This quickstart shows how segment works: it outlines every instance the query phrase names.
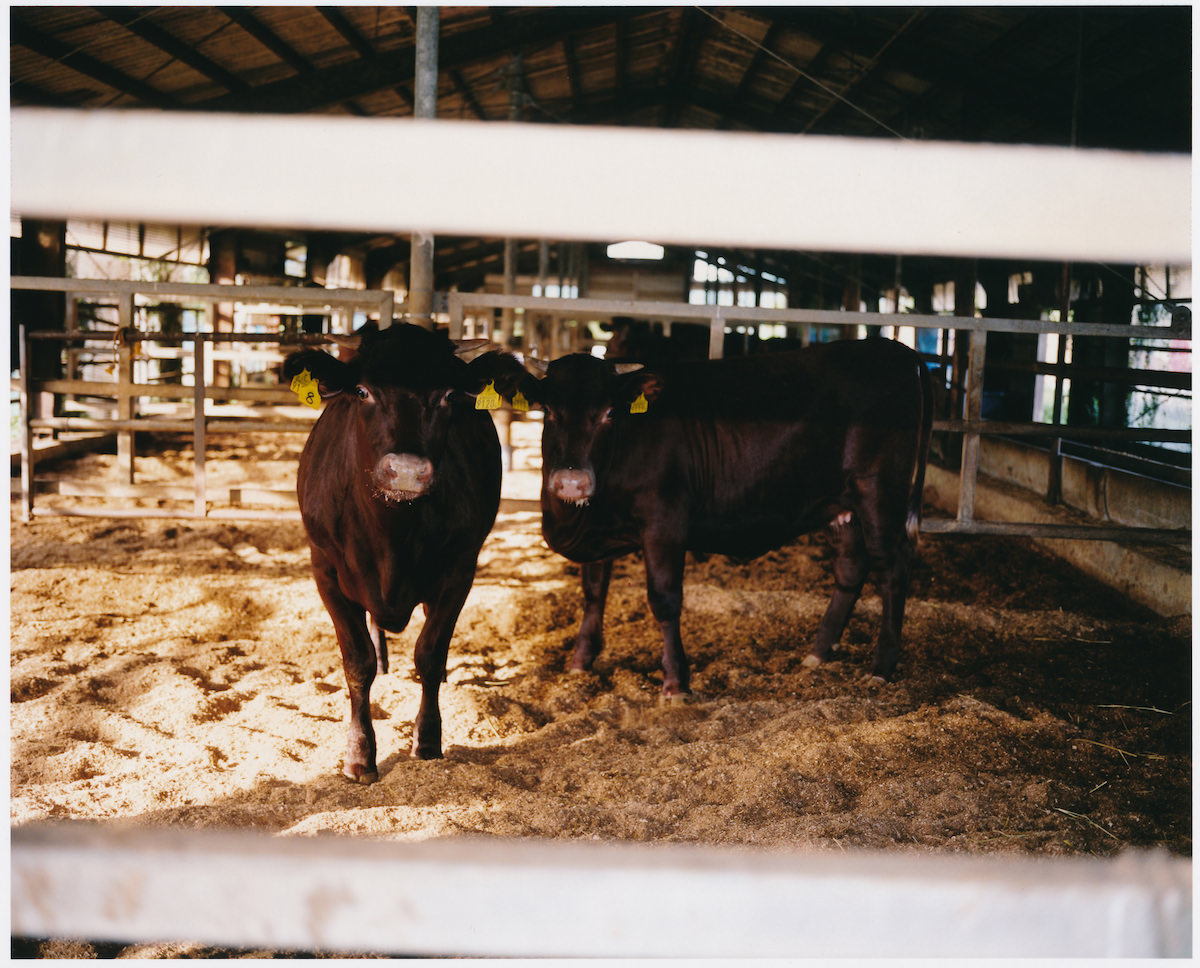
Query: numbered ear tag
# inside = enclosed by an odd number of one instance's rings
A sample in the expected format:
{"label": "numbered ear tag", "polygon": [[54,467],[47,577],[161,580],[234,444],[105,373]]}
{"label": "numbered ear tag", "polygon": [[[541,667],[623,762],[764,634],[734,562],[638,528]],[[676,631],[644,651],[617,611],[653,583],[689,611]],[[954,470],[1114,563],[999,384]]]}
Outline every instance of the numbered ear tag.
{"label": "numbered ear tag", "polygon": [[501,397],[494,387],[494,381],[490,381],[484,389],[479,394],[476,399],[475,408],[481,410],[493,410],[498,409],[501,405]]}
{"label": "numbered ear tag", "polygon": [[308,370],[304,369],[291,382],[290,389],[297,394],[300,402],[314,409],[320,409],[321,401],[317,382],[313,378]]}
{"label": "numbered ear tag", "polygon": [[518,411],[525,412],[529,411],[530,407],[528,400],[524,397],[519,389],[512,398],[512,407],[514,411]]}
{"label": "numbered ear tag", "polygon": [[646,413],[648,409],[648,402],[644,393],[640,393],[636,399],[630,404],[630,414]]}

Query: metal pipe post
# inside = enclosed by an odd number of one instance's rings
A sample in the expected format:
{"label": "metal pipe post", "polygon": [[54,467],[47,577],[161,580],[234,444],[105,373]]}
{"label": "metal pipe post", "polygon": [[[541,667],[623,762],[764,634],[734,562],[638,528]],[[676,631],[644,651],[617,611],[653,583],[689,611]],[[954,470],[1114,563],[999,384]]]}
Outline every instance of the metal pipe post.
{"label": "metal pipe post", "polygon": [[34,495],[33,484],[34,458],[31,419],[31,387],[30,366],[31,356],[26,327],[23,323],[19,325],[19,402],[21,433],[20,441],[21,459],[22,520],[28,522],[32,519]]}
{"label": "metal pipe post", "polygon": [[959,505],[957,516],[959,524],[967,524],[973,520],[980,444],[980,433],[976,428],[982,417],[983,383],[987,336],[986,332],[974,330],[970,337],[967,381],[966,420],[969,428],[964,435],[962,448]]}
{"label": "metal pipe post", "polygon": [[197,338],[194,342],[194,422],[193,426],[194,466],[194,514],[198,517],[204,517],[206,513],[206,444],[205,399],[206,395],[205,362],[205,341]]}
{"label": "metal pipe post", "polygon": [[[414,98],[414,117],[420,119],[432,119],[436,117],[437,97],[439,9],[435,6],[418,6],[417,11]],[[434,251],[434,237],[431,232],[418,230],[412,233],[411,240],[408,305],[410,322],[433,329]],[[420,186],[412,186],[414,190],[421,191]]]}

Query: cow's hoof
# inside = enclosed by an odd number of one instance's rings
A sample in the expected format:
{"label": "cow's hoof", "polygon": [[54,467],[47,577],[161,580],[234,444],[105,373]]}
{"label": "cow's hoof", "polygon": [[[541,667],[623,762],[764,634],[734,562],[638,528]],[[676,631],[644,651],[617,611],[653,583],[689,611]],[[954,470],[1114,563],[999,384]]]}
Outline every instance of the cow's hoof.
{"label": "cow's hoof", "polygon": [[803,669],[809,670],[814,669],[824,664],[824,661],[819,657],[813,654],[808,654],[802,661],[801,665]]}
{"label": "cow's hoof", "polygon": [[412,759],[427,760],[441,759],[443,755],[441,748],[414,747],[411,752]]}
{"label": "cow's hoof", "polygon": [[365,766],[357,765],[349,765],[343,768],[342,774],[343,778],[350,782],[365,785],[369,785],[378,781],[378,772],[375,770],[368,770]]}
{"label": "cow's hoof", "polygon": [[863,676],[860,681],[864,684],[870,686],[877,686],[886,685],[888,680],[884,677],[880,675],[872,673],[868,673]]}
{"label": "cow's hoof", "polygon": [[690,692],[679,692],[663,693],[660,698],[661,704],[676,705],[681,705],[693,702],[696,696]]}

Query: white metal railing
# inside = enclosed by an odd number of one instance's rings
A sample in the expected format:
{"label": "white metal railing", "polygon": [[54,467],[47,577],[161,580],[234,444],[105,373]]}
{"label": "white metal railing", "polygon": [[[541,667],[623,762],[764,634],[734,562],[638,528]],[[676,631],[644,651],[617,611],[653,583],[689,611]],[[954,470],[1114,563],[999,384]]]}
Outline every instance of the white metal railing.
{"label": "white metal railing", "polygon": [[[1191,253],[1190,156],[1033,146],[966,144],[745,133],[438,120],[15,108],[10,111],[12,210],[19,215],[134,219],[165,224],[227,224],[599,241],[631,238],[678,244],[1092,261],[1189,262]],[[307,153],[303,165],[280,165],[280,145],[338,146]],[[170,144],[170,172],[146,144]]]}
{"label": "white metal railing", "polygon": [[[216,332],[215,317],[217,304],[269,305],[346,312],[361,310],[376,314],[381,322],[390,322],[395,311],[393,292],[274,286],[243,286],[30,277],[12,277],[13,290],[61,292],[72,298],[83,295],[115,297],[118,307],[118,326],[114,333],[84,330],[26,333],[22,328],[19,387],[22,512],[26,521],[38,513],[146,517],[231,517],[235,518],[294,517],[296,512],[244,507],[211,508],[206,470],[206,439],[209,432],[308,431],[316,414],[285,404],[295,402],[285,388],[213,387],[206,382],[206,357],[212,343],[298,345],[304,340],[299,334]],[[66,488],[74,496],[180,498],[179,487],[134,483],[134,434],[139,431],[191,432],[195,457],[190,514],[179,510],[118,507],[53,509],[36,507],[34,431],[39,430],[117,432],[119,482]],[[28,364],[30,341],[60,341],[75,345],[98,341],[116,349],[117,360],[113,382],[70,380],[33,381]],[[138,331],[134,326],[136,301],[140,296],[204,303],[209,318],[204,331],[170,334]],[[133,375],[134,345],[153,341],[181,344],[181,354],[192,362],[193,386],[137,383]],[[35,393],[112,397],[116,416],[37,416],[31,402]],[[137,401],[145,396],[191,403],[191,415],[186,420],[140,415]],[[252,415],[209,412],[208,404],[215,399],[252,402],[259,412]],[[228,497],[237,504],[256,498],[277,504],[279,495],[259,494],[243,487]],[[290,494],[281,503],[295,507]]]}
{"label": "white metal railing", "polygon": [[16,936],[197,941],[208,944],[333,952],[500,957],[661,957],[676,958],[1185,957],[1191,954],[1191,861],[1161,852],[1123,854],[1114,860],[860,852],[783,852],[689,846],[460,838],[418,844],[361,838],[272,838],[248,833],[123,829],[91,824],[20,827],[12,832],[12,931]]}
{"label": "white metal railing", "polygon": [[[156,338],[156,334],[131,333],[117,344],[122,354],[116,385],[106,388],[117,397],[118,418],[32,417],[28,402],[35,391],[97,393],[104,385],[64,381],[27,382],[28,367],[22,366],[22,507],[27,519],[37,514],[127,516],[263,518],[295,516],[290,496],[282,502],[287,511],[240,506],[254,495],[247,489],[230,496],[231,507],[210,508],[204,465],[205,439],[207,432],[271,430],[308,432],[313,415],[289,419],[272,416],[269,423],[251,416],[209,416],[203,402],[212,395],[252,401],[282,403],[291,399],[285,389],[218,389],[206,387],[203,378],[205,345],[212,341],[283,342],[286,338],[267,334],[186,333],[173,339],[192,342],[197,376],[194,388],[133,384],[129,364],[131,343]],[[906,327],[961,331],[969,338],[969,360],[964,379],[965,417],[935,421],[935,430],[963,434],[958,507],[955,520],[925,519],[921,529],[928,533],[962,533],[1157,543],[1190,544],[1189,529],[983,521],[975,517],[980,437],[989,435],[1053,437],[1057,435],[1147,440],[1190,441],[1190,431],[1142,429],[1080,428],[1052,424],[984,421],[981,415],[987,332],[1057,333],[1075,336],[1191,340],[1190,326],[1183,322],[1153,327],[1015,319],[720,306],[626,300],[574,299],[454,292],[447,295],[451,338],[461,338],[467,309],[517,309],[575,321],[625,315],[642,319],[701,322],[709,325],[709,356],[721,356],[726,325],[738,322],[783,324],[803,333],[814,327]],[[179,498],[178,489],[161,485],[133,485],[133,433],[137,430],[192,431],[195,460],[193,511],[104,507],[36,508],[32,432],[38,428],[61,430],[108,430],[120,433],[119,462],[123,479],[116,490],[75,485],[60,485],[60,493],[82,496]],[[291,297],[295,303],[366,306],[389,320],[394,309],[391,293],[263,287],[240,294],[242,299]],[[139,395],[191,398],[194,416],[188,421],[134,416],[133,403]],[[158,285],[152,294],[229,301],[245,287]],[[122,293],[122,318],[132,319],[133,298],[143,284],[88,282],[86,291]],[[81,281],[16,277],[13,288],[69,291]],[[71,334],[30,334],[37,338],[70,338]]]}

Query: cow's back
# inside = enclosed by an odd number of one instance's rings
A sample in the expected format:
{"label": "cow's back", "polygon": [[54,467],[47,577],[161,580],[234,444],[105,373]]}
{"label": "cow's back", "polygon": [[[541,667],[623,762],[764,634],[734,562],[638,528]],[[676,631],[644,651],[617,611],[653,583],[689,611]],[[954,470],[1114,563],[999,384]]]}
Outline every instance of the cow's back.
{"label": "cow's back", "polygon": [[621,522],[653,520],[657,515],[687,513],[687,545],[690,550],[752,558],[824,525],[854,498],[849,491],[857,478],[879,474],[905,491],[918,455],[923,402],[920,358],[913,350],[891,340],[871,339],[817,345],[800,351],[680,365],[669,373],[664,392],[644,418],[630,417],[613,449],[613,462],[602,477],[607,484],[590,516],[600,530],[626,531]]}

